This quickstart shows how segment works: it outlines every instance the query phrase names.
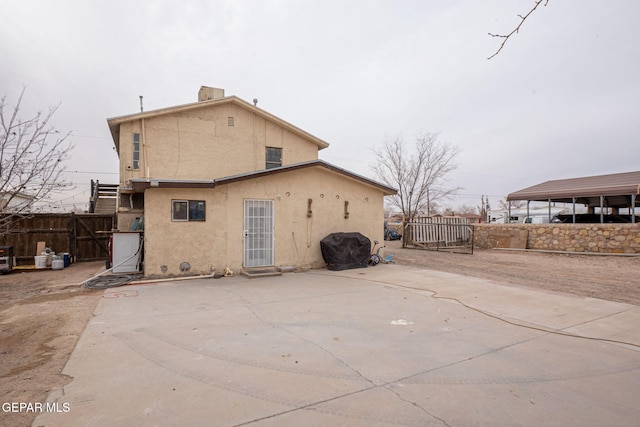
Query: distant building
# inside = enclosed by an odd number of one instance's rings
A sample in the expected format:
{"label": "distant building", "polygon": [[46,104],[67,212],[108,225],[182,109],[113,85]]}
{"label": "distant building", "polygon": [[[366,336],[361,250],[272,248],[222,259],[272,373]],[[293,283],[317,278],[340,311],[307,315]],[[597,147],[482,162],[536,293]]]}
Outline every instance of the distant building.
{"label": "distant building", "polygon": [[7,212],[30,211],[30,207],[36,199],[34,197],[21,194],[14,194],[5,192],[0,194],[0,212]]}
{"label": "distant building", "polygon": [[483,215],[467,213],[469,214],[456,214],[455,216],[459,217],[466,218],[469,224],[480,223],[484,222],[483,221],[483,217],[481,216]]}
{"label": "distant building", "polygon": [[388,221],[390,223],[402,223],[404,216],[403,214],[394,214],[389,216]]}
{"label": "distant building", "polygon": [[566,213],[570,211],[567,207],[557,207],[553,206],[551,207],[530,207],[528,211],[526,207],[524,208],[512,209],[510,214],[508,210],[493,210],[489,211],[489,223],[548,223],[556,215]]}

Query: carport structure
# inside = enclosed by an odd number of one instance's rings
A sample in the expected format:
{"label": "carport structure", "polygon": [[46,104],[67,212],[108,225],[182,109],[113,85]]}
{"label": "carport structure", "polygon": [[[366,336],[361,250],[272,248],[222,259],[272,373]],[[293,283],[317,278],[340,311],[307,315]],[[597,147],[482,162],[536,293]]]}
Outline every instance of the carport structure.
{"label": "carport structure", "polygon": [[614,214],[618,214],[620,209],[628,209],[631,217],[631,222],[635,222],[635,208],[640,206],[640,171],[585,177],[547,181],[509,194],[506,199],[508,202],[515,201],[527,201],[527,217],[529,213],[529,205],[531,201],[544,202],[549,203],[549,217],[551,217],[551,202],[572,203],[573,209],[573,222],[576,223],[576,203],[587,205],[589,213],[595,213],[595,208],[599,206],[600,222],[604,222],[604,208],[612,208]]}

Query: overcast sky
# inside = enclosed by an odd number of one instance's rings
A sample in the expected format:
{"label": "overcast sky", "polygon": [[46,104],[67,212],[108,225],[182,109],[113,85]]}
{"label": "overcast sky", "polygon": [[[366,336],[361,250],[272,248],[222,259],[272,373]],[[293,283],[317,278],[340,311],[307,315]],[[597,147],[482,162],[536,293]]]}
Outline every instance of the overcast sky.
{"label": "overcast sky", "polygon": [[330,143],[330,147],[320,152],[321,159],[372,178],[373,149],[399,135],[410,141],[422,132],[438,132],[440,141],[460,147],[457,171],[451,175],[451,185],[465,187],[447,206],[479,205],[481,195],[488,195],[493,208],[507,194],[547,180],[640,170],[640,3],[636,0],[550,0],[547,7],[539,7],[497,57],[487,61],[501,43],[487,33],[509,33],[519,22],[518,14],[527,13],[534,0],[387,0],[321,0],[137,1],[3,0],[0,4],[0,92],[12,104],[25,86],[24,114],[62,103],[52,123],[61,131],[73,131],[74,148],[66,176],[77,186],[62,198],[65,207],[87,205],[90,179],[118,183],[118,161],[105,119],[139,112],[139,96],[143,94],[145,111],[197,101],[200,85],[216,86],[249,102],[258,98],[258,106]]}

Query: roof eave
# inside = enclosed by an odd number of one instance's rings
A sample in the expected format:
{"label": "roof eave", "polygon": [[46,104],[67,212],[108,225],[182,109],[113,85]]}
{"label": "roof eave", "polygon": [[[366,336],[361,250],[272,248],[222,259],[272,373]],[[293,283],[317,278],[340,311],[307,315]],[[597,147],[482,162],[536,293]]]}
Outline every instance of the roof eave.
{"label": "roof eave", "polygon": [[134,192],[143,193],[146,189],[155,188],[214,188],[219,185],[223,185],[246,180],[312,167],[321,167],[347,176],[362,183],[376,188],[382,191],[384,196],[397,194],[397,190],[362,176],[320,160],[313,160],[295,164],[282,166],[277,168],[268,169],[240,174],[216,179],[206,180],[183,180],[161,179],[131,179],[131,187]]}
{"label": "roof eave", "polygon": [[216,184],[215,180],[182,180],[160,179],[130,179],[131,187],[134,193],[143,193],[146,189],[153,188],[171,188],[169,189],[178,188],[214,188]]}
{"label": "roof eave", "polygon": [[640,194],[640,171],[622,173],[548,181],[508,194],[506,198],[507,201],[523,200],[536,201],[550,201],[571,200],[574,198],[590,198],[602,196],[606,197],[617,196],[628,196]]}
{"label": "roof eave", "polygon": [[640,188],[625,187],[621,187],[616,189],[599,190],[595,189],[570,191],[544,192],[527,193],[525,192],[517,192],[508,194],[506,198],[507,201],[527,200],[534,201],[558,201],[561,199],[585,198],[604,196],[604,197],[625,195],[640,194]]}
{"label": "roof eave", "polygon": [[239,181],[253,178],[281,173],[289,171],[313,167],[323,167],[329,170],[351,177],[351,178],[382,190],[384,195],[393,195],[397,194],[397,190],[393,188],[336,166],[321,160],[310,160],[312,161],[303,162],[289,165],[285,165],[280,167],[242,174],[221,178],[216,180],[217,185],[227,184]]}

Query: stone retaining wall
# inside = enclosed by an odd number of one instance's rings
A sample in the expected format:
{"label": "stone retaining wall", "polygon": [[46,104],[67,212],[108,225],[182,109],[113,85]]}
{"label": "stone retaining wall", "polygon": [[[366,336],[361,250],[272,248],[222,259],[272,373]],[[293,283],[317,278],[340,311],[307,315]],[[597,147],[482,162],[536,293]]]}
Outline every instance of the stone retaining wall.
{"label": "stone retaining wall", "polygon": [[474,242],[475,247],[479,249],[487,249],[499,247],[518,247],[509,245],[510,238],[505,240],[505,236],[513,236],[513,242],[519,241],[524,243],[523,232],[526,236],[526,248],[528,249],[599,253],[640,253],[640,224],[477,224],[473,226],[475,231]]}

